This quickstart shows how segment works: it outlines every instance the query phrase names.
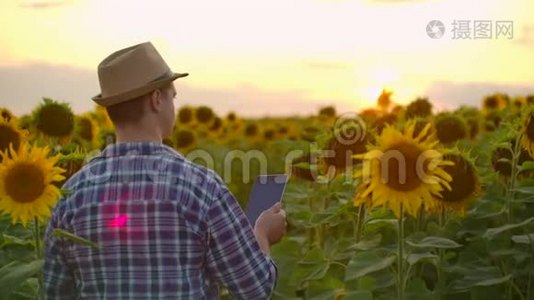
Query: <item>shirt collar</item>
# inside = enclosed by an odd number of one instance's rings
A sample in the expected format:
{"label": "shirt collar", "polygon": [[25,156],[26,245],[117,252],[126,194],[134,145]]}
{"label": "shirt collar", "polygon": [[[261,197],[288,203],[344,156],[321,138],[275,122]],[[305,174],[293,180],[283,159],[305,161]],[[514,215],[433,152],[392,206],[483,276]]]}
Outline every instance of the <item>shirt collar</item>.
{"label": "shirt collar", "polygon": [[175,154],[179,153],[172,148],[162,143],[154,142],[120,142],[122,143],[108,144],[99,156],[104,157],[110,157],[130,155],[154,155],[171,152]]}

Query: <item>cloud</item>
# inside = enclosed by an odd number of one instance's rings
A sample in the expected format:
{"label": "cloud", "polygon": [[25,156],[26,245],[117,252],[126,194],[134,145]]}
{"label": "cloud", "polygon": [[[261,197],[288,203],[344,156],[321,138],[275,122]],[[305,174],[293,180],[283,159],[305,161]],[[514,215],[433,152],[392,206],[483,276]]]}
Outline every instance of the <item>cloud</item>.
{"label": "cloud", "polygon": [[[0,88],[3,92],[0,98],[0,107],[7,107],[18,115],[28,113],[41,102],[43,97],[47,97],[60,101],[69,102],[74,111],[78,113],[88,111],[94,108],[94,103],[90,98],[99,93],[98,79],[95,69],[94,71],[66,66],[36,63],[26,65],[0,67]],[[207,105],[214,108],[217,113],[224,114],[232,110],[244,116],[291,115],[298,114],[302,115],[316,113],[321,106],[336,104],[329,99],[325,100],[315,99],[298,90],[276,91],[267,91],[250,84],[245,83],[229,88],[213,88],[192,85],[185,80],[175,81],[178,94],[176,105]]]}
{"label": "cloud", "polygon": [[[81,69],[68,66],[35,63],[18,66],[0,66],[0,107],[7,107],[18,115],[29,113],[41,102],[43,97],[47,97],[60,101],[69,102],[75,112],[80,113],[92,110],[95,104],[90,98],[99,93],[99,88],[96,70]],[[245,82],[232,87],[222,88],[215,88],[204,86],[184,79],[175,82],[178,94],[176,106],[189,105],[207,105],[213,108],[219,114],[223,115],[231,111],[248,117],[303,115],[315,114],[321,107],[334,104],[339,112],[347,112],[354,109],[354,104],[341,102],[334,99],[319,99],[309,95],[306,91],[297,89],[280,91],[266,90]],[[422,96],[428,96],[438,110],[453,109],[461,105],[479,106],[484,96],[497,92],[507,93],[512,96],[534,94],[534,86],[527,84],[521,84],[486,82],[461,82],[439,81],[432,83]]]}
{"label": "cloud", "polygon": [[479,107],[482,100],[487,95],[499,92],[501,93],[505,93],[511,96],[516,96],[534,94],[534,86],[530,84],[497,83],[491,82],[465,82],[461,83],[457,82],[439,81],[430,85],[426,92],[426,96],[433,102],[435,107],[439,110],[448,109],[453,109],[462,105],[477,106]]}
{"label": "cloud", "polygon": [[19,7],[29,9],[46,9],[55,8],[67,5],[72,3],[73,2],[65,1],[26,1],[18,4]]}

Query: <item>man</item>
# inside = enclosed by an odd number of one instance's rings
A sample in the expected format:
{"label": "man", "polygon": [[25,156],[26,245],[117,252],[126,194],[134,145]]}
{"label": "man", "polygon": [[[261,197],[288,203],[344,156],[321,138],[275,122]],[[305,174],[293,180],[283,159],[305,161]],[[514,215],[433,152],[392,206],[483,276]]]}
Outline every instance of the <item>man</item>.
{"label": "man", "polygon": [[[285,213],[278,204],[263,213],[252,228],[236,200],[218,175],[212,171],[192,163],[171,148],[162,144],[162,139],[172,133],[175,117],[174,99],[176,91],[172,81],[189,74],[172,72],[151,43],[144,43],[117,51],[102,61],[97,69],[102,93],[92,98],[97,104],[105,106],[116,129],[117,143],[108,146],[65,183],[64,188],[72,191],[54,209],[46,234],[47,241],[44,270],[44,286],[47,299],[213,299],[218,297],[219,284],[224,285],[235,299],[265,299],[271,296],[277,277],[276,268],[269,255],[270,246],[279,241],[285,233]],[[51,231],[59,228],[96,243],[98,247],[92,247],[52,236]]]}

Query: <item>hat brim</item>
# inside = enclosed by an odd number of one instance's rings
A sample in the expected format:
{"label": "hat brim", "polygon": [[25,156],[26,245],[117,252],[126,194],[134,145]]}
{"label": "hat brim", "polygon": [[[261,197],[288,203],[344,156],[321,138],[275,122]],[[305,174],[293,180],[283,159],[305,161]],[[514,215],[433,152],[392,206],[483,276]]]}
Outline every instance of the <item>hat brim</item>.
{"label": "hat brim", "polygon": [[151,82],[141,87],[131,90],[127,92],[115,95],[104,97],[100,94],[91,98],[98,104],[104,106],[109,106],[113,105],[130,100],[148,93],[173,81],[179,78],[188,76],[190,73],[174,73],[170,77]]}

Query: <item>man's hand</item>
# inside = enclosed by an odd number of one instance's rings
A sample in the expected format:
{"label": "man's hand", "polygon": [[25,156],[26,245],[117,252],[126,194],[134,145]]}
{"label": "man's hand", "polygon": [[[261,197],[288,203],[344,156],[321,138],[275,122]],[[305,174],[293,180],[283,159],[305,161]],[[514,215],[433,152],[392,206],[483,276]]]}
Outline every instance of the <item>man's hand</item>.
{"label": "man's hand", "polygon": [[254,228],[254,233],[257,240],[261,248],[266,254],[270,254],[270,246],[271,246],[279,242],[286,232],[286,214],[282,207],[279,201],[270,208],[262,212],[256,221]]}

